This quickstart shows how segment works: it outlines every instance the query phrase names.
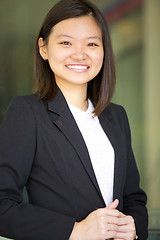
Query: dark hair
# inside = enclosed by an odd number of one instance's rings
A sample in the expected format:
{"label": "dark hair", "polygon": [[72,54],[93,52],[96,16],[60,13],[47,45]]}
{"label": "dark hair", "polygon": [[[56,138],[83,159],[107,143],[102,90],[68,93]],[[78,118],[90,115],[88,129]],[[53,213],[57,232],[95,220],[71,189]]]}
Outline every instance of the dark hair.
{"label": "dark hair", "polygon": [[57,90],[57,86],[55,81],[54,74],[51,69],[49,65],[48,61],[44,61],[39,52],[38,39],[42,37],[46,43],[53,27],[58,23],[66,19],[89,15],[93,16],[97,22],[100,28],[102,33],[104,53],[104,58],[102,68],[98,74],[93,80],[88,83],[87,96],[93,103],[95,107],[94,115],[99,115],[110,102],[114,92],[116,79],[114,58],[112,48],[110,36],[106,21],[103,15],[99,9],[93,4],[86,0],[61,0],[50,10],[45,18],[37,38],[35,53],[35,62],[34,67],[35,75],[35,79],[39,94],[40,98],[47,102],[54,98],[56,94]]}

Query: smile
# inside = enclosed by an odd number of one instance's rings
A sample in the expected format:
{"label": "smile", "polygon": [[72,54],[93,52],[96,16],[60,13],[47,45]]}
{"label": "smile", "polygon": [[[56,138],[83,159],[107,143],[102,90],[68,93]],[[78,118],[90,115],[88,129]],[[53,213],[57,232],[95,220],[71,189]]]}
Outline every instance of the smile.
{"label": "smile", "polygon": [[66,65],[67,68],[74,71],[86,71],[89,67],[85,65]]}

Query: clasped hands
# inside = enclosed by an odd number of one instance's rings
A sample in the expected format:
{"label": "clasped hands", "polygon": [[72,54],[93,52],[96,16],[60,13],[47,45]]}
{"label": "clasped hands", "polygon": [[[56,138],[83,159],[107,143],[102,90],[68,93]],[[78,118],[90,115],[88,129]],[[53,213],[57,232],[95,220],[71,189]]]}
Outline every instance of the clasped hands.
{"label": "clasped hands", "polygon": [[104,208],[98,209],[90,213],[85,219],[80,222],[76,222],[70,237],[69,240],[104,240],[108,239],[121,240],[134,240],[136,236],[136,232],[134,220],[131,216],[127,216],[122,213],[116,209],[119,203],[119,199],[117,199],[108,206]]}

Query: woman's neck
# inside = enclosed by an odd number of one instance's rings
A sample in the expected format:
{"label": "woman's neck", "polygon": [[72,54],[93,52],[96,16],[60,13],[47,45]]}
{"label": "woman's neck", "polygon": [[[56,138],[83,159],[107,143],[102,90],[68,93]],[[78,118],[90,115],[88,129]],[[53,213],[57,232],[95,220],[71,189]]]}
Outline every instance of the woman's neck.
{"label": "woman's neck", "polygon": [[87,90],[87,84],[85,85],[80,86],[78,85],[73,88],[72,86],[72,88],[67,86],[63,86],[59,84],[58,85],[58,86],[62,92],[67,102],[72,105],[84,111],[86,111],[88,107]]}

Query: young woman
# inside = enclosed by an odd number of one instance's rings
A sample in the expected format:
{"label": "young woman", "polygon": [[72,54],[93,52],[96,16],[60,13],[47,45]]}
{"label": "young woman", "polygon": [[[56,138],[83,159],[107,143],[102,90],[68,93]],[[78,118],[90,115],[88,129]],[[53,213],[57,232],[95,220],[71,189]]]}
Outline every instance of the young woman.
{"label": "young woman", "polygon": [[[62,0],[55,5],[46,16],[37,39],[35,58],[35,76],[38,92],[32,95],[14,99],[8,110],[0,131],[0,235],[18,240],[94,240],[117,239],[129,240],[138,239],[147,240],[147,222],[146,195],[139,187],[139,176],[132,150],[129,125],[125,111],[122,107],[110,102],[115,88],[115,68],[110,38],[106,22],[101,12],[91,3],[85,0]],[[23,203],[22,190],[26,186],[29,202]]]}

